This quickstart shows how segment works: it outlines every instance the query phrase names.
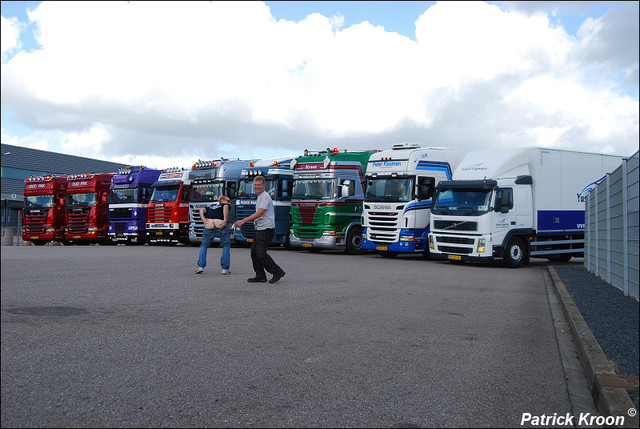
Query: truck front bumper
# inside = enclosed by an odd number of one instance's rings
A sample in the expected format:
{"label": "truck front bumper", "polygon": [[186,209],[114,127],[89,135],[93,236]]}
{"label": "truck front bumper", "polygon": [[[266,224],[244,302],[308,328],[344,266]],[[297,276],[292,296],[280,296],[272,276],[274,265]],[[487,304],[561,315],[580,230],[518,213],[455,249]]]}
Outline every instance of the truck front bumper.
{"label": "truck front bumper", "polygon": [[426,248],[426,239],[422,238],[417,238],[412,241],[406,241],[390,243],[377,243],[363,238],[362,243],[362,248],[367,250],[384,251],[392,252],[411,253],[424,252]]}
{"label": "truck front bumper", "polygon": [[331,249],[344,248],[346,244],[345,241],[344,236],[336,237],[338,236],[323,235],[322,237],[314,239],[302,239],[297,237],[291,232],[289,239],[291,247],[315,248],[320,249]]}

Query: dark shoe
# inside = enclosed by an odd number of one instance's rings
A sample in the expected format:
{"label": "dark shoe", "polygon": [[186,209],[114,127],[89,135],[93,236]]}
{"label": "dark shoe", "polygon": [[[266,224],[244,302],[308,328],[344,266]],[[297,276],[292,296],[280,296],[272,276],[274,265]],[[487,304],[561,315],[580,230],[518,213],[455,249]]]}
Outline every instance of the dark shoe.
{"label": "dark shoe", "polygon": [[271,280],[269,280],[269,283],[275,283],[285,276],[286,272],[282,271],[282,272],[274,274]]}
{"label": "dark shoe", "polygon": [[267,279],[265,278],[261,278],[256,277],[252,278],[249,278],[247,281],[252,283],[267,282]]}

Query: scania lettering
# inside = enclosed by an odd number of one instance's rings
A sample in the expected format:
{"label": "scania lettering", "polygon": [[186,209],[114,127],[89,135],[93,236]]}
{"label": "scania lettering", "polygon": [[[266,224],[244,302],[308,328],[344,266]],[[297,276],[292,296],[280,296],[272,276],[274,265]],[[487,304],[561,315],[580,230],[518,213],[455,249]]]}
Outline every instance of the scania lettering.
{"label": "scania lettering", "polygon": [[[253,186],[253,181],[256,176],[260,175],[265,178],[265,192],[269,193],[273,201],[275,216],[275,234],[271,244],[281,244],[289,248],[289,234],[291,197],[293,190],[293,172],[291,168],[292,157],[276,157],[263,159],[251,164],[249,168],[243,171],[240,180],[236,202],[236,219],[241,219],[254,214],[257,195]],[[235,231],[235,242],[242,245],[251,243],[255,236],[254,224],[251,220]]]}
{"label": "scania lettering", "polygon": [[[242,170],[248,168],[251,161],[221,159],[212,161],[199,161],[193,164],[192,169],[189,176],[193,187],[193,196],[190,205],[190,217],[189,240],[192,245],[198,245],[202,240],[204,226],[199,214],[200,208],[208,206],[218,201],[221,196],[225,195],[230,198],[230,217],[232,222],[235,211],[235,195]],[[219,244],[220,240],[217,236],[212,242]],[[233,230],[230,236],[233,240]]]}
{"label": "scania lettering", "polygon": [[104,244],[108,243],[109,209],[108,195],[113,173],[103,173],[97,174],[88,173],[84,174],[71,174],[67,176],[68,184],[67,190],[68,198],[68,203],[66,207],[66,217],[65,240],[77,244],[84,244],[95,243]]}
{"label": "scania lettering", "polygon": [[22,240],[30,241],[35,245],[43,245],[49,241],[64,242],[64,230],[66,223],[65,207],[66,203],[67,176],[32,176],[25,179],[24,202],[22,214]]}
{"label": "scania lettering", "polygon": [[401,253],[413,253],[420,252],[428,256],[427,238],[429,230],[431,199],[435,185],[442,180],[452,180],[452,170],[459,164],[460,156],[457,149],[441,147],[422,147],[414,143],[394,144],[392,149],[375,153],[369,160],[366,176],[367,182],[363,214],[363,249],[376,251],[386,257],[393,257]]}
{"label": "scania lettering", "polygon": [[160,244],[175,245],[179,243],[189,244],[189,203],[191,196],[191,184],[189,178],[190,171],[182,168],[171,168],[162,170],[157,180],[151,185],[152,193],[148,208],[145,236],[148,243],[153,244]]}
{"label": "scania lettering", "polygon": [[160,170],[148,169],[143,166],[129,166],[118,171],[116,175],[112,178],[109,209],[109,236],[112,242],[122,242],[126,244],[144,244],[148,206],[153,190],[150,186],[156,182],[161,172]]}
{"label": "scania lettering", "polygon": [[585,220],[583,195],[622,163],[622,157],[609,155],[540,148],[521,148],[517,149],[502,149],[468,153],[454,172],[453,180],[440,182],[437,186],[432,208],[429,244],[432,257],[454,261],[499,261],[512,268],[527,264],[531,256],[564,261],[584,255],[584,226]]}
{"label": "scania lettering", "polygon": [[326,149],[326,151],[311,153],[305,150],[305,154],[292,162],[294,169],[294,189],[291,204],[291,220],[290,243],[291,247],[301,247],[318,251],[324,249],[344,249],[347,253],[356,254],[362,253],[362,232],[361,219],[364,196],[365,175],[368,161],[375,151],[350,152]]}

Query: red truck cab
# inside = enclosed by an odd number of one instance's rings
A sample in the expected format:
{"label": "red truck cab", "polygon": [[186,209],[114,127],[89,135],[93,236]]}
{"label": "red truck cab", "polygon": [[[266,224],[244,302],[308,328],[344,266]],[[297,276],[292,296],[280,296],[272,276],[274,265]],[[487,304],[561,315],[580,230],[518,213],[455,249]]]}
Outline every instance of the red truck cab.
{"label": "red truck cab", "polygon": [[103,243],[108,242],[109,210],[108,194],[110,190],[111,178],[115,175],[111,173],[104,173],[98,174],[89,173],[85,174],[72,174],[67,176],[68,182],[67,192],[68,198],[66,209],[66,218],[65,239],[76,244]]}
{"label": "red truck cab", "polygon": [[65,207],[65,201],[67,189],[67,177],[47,175],[48,176],[32,176],[25,179],[24,202],[22,214],[22,240],[31,242],[36,245],[43,245],[48,242],[55,241],[64,242],[64,229],[66,224]]}

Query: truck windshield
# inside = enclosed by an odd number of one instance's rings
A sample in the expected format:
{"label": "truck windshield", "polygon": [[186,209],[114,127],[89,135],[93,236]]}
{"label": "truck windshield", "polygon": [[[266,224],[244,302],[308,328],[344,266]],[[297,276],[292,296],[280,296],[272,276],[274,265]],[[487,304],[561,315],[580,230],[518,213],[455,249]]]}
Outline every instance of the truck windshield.
{"label": "truck windshield", "polygon": [[333,189],[334,179],[295,179],[294,189],[292,197],[294,199],[331,199],[334,195]]}
{"label": "truck windshield", "polygon": [[446,214],[465,215],[469,216],[487,212],[491,201],[491,190],[455,189],[446,189],[437,192],[434,199],[432,211],[436,214]]}
{"label": "truck windshield", "polygon": [[112,189],[110,193],[110,197],[109,201],[112,203],[134,203],[138,202],[139,189],[135,188],[131,188],[127,189]]}
{"label": "truck windshield", "polygon": [[151,200],[153,202],[162,202],[175,201],[177,198],[179,190],[179,185],[172,185],[170,186],[159,186],[154,188],[153,194]]}
{"label": "truck windshield", "polygon": [[50,208],[54,206],[54,199],[53,195],[42,195],[38,196],[26,196],[24,203],[24,208]]}
{"label": "truck windshield", "polygon": [[224,182],[215,182],[209,183],[197,184],[193,185],[193,193],[192,202],[211,202],[216,201],[223,195],[224,189]]}
{"label": "truck windshield", "polygon": [[[253,186],[253,179],[248,178],[241,180],[238,192],[238,198],[251,199],[257,199],[257,194]],[[276,180],[265,180],[265,191],[270,195],[272,199],[275,199],[276,184]]]}
{"label": "truck windshield", "polygon": [[69,194],[69,206],[88,206],[86,205],[92,206],[96,205],[96,193],[79,193],[75,194]]}
{"label": "truck windshield", "polygon": [[367,182],[367,188],[365,196],[365,201],[406,202],[412,200],[413,178],[375,178],[377,179],[372,179]]}

